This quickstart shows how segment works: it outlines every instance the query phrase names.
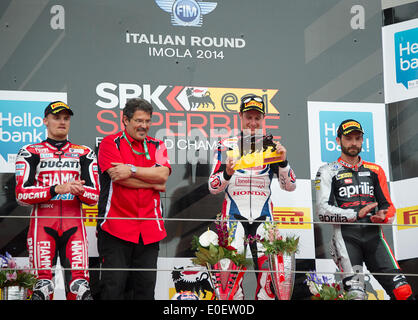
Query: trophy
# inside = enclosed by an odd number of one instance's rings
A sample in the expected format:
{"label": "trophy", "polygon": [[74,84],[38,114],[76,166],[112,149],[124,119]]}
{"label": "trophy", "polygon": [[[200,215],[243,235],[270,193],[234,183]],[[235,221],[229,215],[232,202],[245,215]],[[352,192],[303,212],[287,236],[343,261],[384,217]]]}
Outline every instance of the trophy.
{"label": "trophy", "polygon": [[266,136],[260,135],[251,135],[243,136],[238,143],[238,147],[231,150],[227,151],[227,157],[239,159],[234,166],[234,170],[242,169],[260,166],[267,164],[284,161],[281,158],[281,153],[277,152],[276,145],[273,141],[272,134]]}
{"label": "trophy", "polygon": [[293,272],[295,269],[295,253],[288,254],[286,253],[279,253],[277,254],[272,254],[268,255],[268,260],[270,272],[274,289],[278,300],[290,300],[293,292],[294,281],[295,277],[295,273]]}
{"label": "trophy", "polygon": [[239,285],[242,278],[247,267],[240,267],[236,265],[233,261],[227,258],[225,258],[220,260],[220,261],[213,265],[207,264],[207,269],[210,275],[211,284],[214,289],[215,295],[218,300],[233,300],[236,292],[239,288]]}

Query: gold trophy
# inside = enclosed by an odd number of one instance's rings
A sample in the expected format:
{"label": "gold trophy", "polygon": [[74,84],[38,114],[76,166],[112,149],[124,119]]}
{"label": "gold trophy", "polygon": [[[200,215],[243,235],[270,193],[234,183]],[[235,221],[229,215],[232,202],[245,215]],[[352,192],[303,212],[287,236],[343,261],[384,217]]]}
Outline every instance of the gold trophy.
{"label": "gold trophy", "polygon": [[247,136],[242,138],[241,143],[238,147],[231,150],[227,151],[227,156],[230,158],[238,159],[233,169],[236,170],[250,168],[283,161],[281,153],[277,152],[276,145],[273,141],[272,135],[268,135],[266,136]]}

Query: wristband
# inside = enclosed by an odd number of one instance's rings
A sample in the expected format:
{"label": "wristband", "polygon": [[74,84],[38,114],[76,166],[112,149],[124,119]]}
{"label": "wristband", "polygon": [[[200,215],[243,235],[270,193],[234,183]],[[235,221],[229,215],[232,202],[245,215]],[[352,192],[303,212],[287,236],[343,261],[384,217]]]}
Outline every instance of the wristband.
{"label": "wristband", "polygon": [[288,160],[287,159],[281,162],[279,162],[279,166],[283,168],[285,168],[288,164]]}
{"label": "wristband", "polygon": [[50,187],[50,192],[51,198],[55,197],[57,195],[57,191],[56,193],[55,189],[57,185],[54,185]]}
{"label": "wristband", "polygon": [[226,181],[227,179],[227,181],[231,179],[232,176],[227,173],[225,169],[223,172],[223,176]]}

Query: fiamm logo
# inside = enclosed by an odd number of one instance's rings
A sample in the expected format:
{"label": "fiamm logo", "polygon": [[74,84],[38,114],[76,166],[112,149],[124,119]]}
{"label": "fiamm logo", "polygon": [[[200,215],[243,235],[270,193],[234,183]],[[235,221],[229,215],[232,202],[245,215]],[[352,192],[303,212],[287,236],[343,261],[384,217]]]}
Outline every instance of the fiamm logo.
{"label": "fiamm logo", "polygon": [[418,86],[418,28],[414,28],[409,30],[398,32],[394,34],[395,47],[396,77],[396,83],[402,83],[406,89],[410,89]]}
{"label": "fiamm logo", "polygon": [[156,4],[163,10],[171,14],[171,24],[174,26],[188,26],[201,27],[203,22],[203,15],[209,14],[211,12],[216,8],[217,4],[216,2],[210,2],[191,0],[155,0]]}
{"label": "fiamm logo", "polygon": [[375,162],[375,153],[373,127],[373,116],[372,112],[326,111],[320,111],[319,114],[321,157],[321,162],[331,162],[336,160],[341,154],[341,149],[336,140],[338,127],[341,122],[347,119],[354,119],[361,123],[364,131],[363,144],[363,148],[361,154],[360,154],[363,160],[371,162]]}
{"label": "fiamm logo", "polygon": [[413,207],[398,208],[396,212],[397,220],[397,224],[401,225],[399,227],[398,225],[398,230],[402,230],[411,228],[418,227],[418,206],[411,206]]}
{"label": "fiamm logo", "polygon": [[273,207],[273,220],[279,224],[279,229],[311,229],[311,221],[312,223],[310,212],[310,208],[296,207]]}

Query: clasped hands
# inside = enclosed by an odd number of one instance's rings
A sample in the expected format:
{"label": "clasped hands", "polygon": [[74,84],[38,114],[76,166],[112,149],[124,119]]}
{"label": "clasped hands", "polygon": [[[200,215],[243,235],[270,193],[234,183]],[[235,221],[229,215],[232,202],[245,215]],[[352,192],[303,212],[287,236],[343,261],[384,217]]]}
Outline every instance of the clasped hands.
{"label": "clasped hands", "polygon": [[[381,209],[383,210],[378,210],[376,214],[372,215],[370,218],[371,222],[376,223],[382,223],[385,221],[388,210],[386,209]],[[358,217],[361,218],[365,217],[369,212],[375,208],[378,204],[379,203],[375,202],[367,205],[361,209],[360,210],[358,214]]]}
{"label": "clasped hands", "polygon": [[85,180],[74,180],[69,182],[55,186],[55,192],[58,194],[65,194],[69,193],[73,195],[78,196],[83,195],[85,191],[83,185],[85,184]]}

